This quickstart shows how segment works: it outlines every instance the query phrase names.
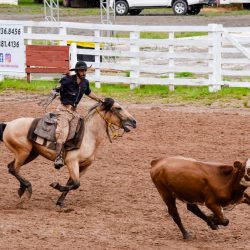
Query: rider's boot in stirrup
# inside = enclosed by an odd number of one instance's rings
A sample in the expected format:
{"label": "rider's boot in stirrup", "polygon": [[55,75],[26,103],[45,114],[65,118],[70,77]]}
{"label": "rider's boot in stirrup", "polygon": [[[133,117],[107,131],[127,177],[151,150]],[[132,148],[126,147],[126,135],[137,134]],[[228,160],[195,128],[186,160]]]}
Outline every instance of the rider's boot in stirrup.
{"label": "rider's boot in stirrup", "polygon": [[64,144],[60,143],[57,143],[56,146],[56,157],[54,163],[55,168],[58,169],[59,169],[64,166],[63,154],[64,152]]}

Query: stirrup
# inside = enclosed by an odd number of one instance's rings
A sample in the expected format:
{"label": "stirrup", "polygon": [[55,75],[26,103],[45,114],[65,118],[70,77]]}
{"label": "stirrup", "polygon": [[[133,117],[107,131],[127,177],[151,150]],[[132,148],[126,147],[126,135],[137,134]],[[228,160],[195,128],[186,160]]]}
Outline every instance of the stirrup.
{"label": "stirrup", "polygon": [[62,156],[58,156],[55,160],[54,165],[56,169],[59,169],[64,166],[64,162]]}

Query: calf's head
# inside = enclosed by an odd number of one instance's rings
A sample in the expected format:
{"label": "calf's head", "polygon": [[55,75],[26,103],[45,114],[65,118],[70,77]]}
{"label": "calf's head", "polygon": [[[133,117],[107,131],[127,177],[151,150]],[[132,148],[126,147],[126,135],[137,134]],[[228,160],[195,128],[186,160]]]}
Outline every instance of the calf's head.
{"label": "calf's head", "polygon": [[250,187],[250,160],[249,158],[246,162],[245,167],[245,171],[243,176],[241,180],[240,179],[240,183],[242,186],[249,187]]}

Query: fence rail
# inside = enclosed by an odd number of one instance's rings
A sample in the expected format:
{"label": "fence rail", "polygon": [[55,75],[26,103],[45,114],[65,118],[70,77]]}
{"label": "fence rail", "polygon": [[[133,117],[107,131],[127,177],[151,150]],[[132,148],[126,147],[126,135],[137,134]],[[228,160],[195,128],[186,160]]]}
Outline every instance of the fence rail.
{"label": "fence rail", "polygon": [[[0,23],[9,24],[22,24],[24,27],[24,34],[25,44],[38,44],[67,45],[68,41],[75,41],[71,44],[70,51],[70,65],[72,68],[77,60],[77,55],[91,56],[95,59],[91,62],[87,62],[94,69],[88,76],[90,81],[95,81],[97,87],[100,87],[102,82],[109,83],[121,83],[130,84],[131,88],[143,84],[153,84],[168,85],[173,90],[175,85],[204,86],[208,86],[210,91],[215,91],[220,89],[224,85],[231,87],[250,87],[250,27],[225,28],[221,25],[215,24],[210,24],[207,26],[149,26],[127,25],[93,24],[61,22],[8,21],[3,19]],[[80,42],[94,43],[92,48],[77,48],[75,43]],[[112,31],[115,36],[111,37],[105,36],[105,31]],[[184,32],[187,36],[183,37]]]}

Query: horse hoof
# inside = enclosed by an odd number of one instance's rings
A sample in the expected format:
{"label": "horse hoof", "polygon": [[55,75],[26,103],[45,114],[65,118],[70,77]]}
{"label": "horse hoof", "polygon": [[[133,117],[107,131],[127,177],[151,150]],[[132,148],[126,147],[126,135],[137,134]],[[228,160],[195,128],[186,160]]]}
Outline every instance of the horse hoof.
{"label": "horse hoof", "polygon": [[185,241],[189,241],[193,239],[192,238],[188,233],[184,235],[183,234],[183,238]]}
{"label": "horse hoof", "polygon": [[56,188],[60,185],[59,184],[58,182],[54,182],[50,184],[50,186],[56,189],[58,189]]}
{"label": "horse hoof", "polygon": [[23,195],[25,191],[25,189],[19,188],[18,191],[18,196],[21,198]]}
{"label": "horse hoof", "polygon": [[16,207],[19,209],[25,209],[24,204],[25,204],[29,201],[31,197],[31,193],[26,191],[25,191],[23,195],[21,196],[20,200],[17,204]]}
{"label": "horse hoof", "polygon": [[26,195],[28,199],[30,199],[32,194],[32,187],[31,186],[27,187],[27,188],[25,192]]}
{"label": "horse hoof", "polygon": [[24,200],[22,200],[16,204],[16,208],[19,209],[24,209]]}
{"label": "horse hoof", "polygon": [[57,202],[56,205],[58,207],[63,208],[65,206],[63,202]]}
{"label": "horse hoof", "polygon": [[31,198],[32,194],[32,190],[30,188],[24,189],[24,190],[20,188],[19,190],[18,188],[18,194],[20,198],[21,199],[25,200],[29,200]]}
{"label": "horse hoof", "polygon": [[57,211],[61,213],[69,213],[74,211],[74,209],[72,208],[59,207],[61,206],[57,207],[58,208]]}

